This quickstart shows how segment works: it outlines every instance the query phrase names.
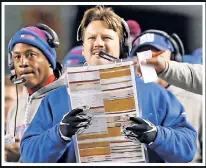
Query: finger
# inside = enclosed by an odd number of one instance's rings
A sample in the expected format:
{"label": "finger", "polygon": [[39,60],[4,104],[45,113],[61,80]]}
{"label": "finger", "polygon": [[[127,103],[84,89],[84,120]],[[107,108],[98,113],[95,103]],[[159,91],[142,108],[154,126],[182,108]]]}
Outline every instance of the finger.
{"label": "finger", "polygon": [[77,117],[76,118],[80,119],[84,119],[89,120],[93,117],[89,114],[80,114],[75,116]]}
{"label": "finger", "polygon": [[90,123],[92,119],[90,116],[86,115],[77,115],[76,118],[77,119],[73,121],[76,122],[89,122]]}
{"label": "finger", "polygon": [[75,133],[77,135],[81,134],[82,133],[83,133],[86,128],[84,127],[80,127],[80,129],[79,127]]}
{"label": "finger", "polygon": [[87,127],[88,124],[89,126],[89,121],[84,121],[86,122],[79,122],[71,123],[71,127],[74,128]]}
{"label": "finger", "polygon": [[152,53],[152,57],[156,57],[156,56],[160,55],[166,51],[164,50],[160,50],[162,51],[154,52]]}
{"label": "finger", "polygon": [[150,64],[151,65],[158,65],[159,63],[158,59],[155,57],[153,58],[147,59],[141,62],[142,65]]}
{"label": "finger", "polygon": [[73,110],[69,112],[69,116],[75,116],[81,112],[83,112],[83,109],[79,108],[75,108],[77,109],[73,109]]}
{"label": "finger", "polygon": [[71,116],[67,116],[61,121],[64,123],[81,122],[88,121],[92,120],[91,119],[91,117],[90,116],[85,114],[80,114],[82,115]]}
{"label": "finger", "polygon": [[135,125],[131,127],[126,127],[126,130],[128,130],[132,131],[136,134],[142,133],[148,130],[147,129],[145,126],[146,125],[141,125],[143,124],[139,125]]}
{"label": "finger", "polygon": [[142,119],[138,117],[130,117],[130,120],[138,124],[142,124],[143,123],[143,119]]}
{"label": "finger", "polygon": [[91,118],[81,117],[78,115],[72,118],[70,118],[70,122],[71,121],[70,123],[74,122],[84,122],[90,119]]}
{"label": "finger", "polygon": [[143,143],[145,139],[144,138],[144,134],[140,134],[137,136],[130,135],[132,136],[128,135],[130,136],[126,136],[127,138],[135,142],[135,141],[139,141],[139,142]]}
{"label": "finger", "polygon": [[138,75],[138,76],[142,76],[141,70],[139,65],[136,66],[136,71]]}
{"label": "finger", "polygon": [[129,129],[128,131],[127,126],[121,133],[126,136],[137,136],[141,133],[136,132],[132,130],[132,127],[128,127]]}
{"label": "finger", "polygon": [[127,139],[135,143],[140,141],[138,139],[137,137],[125,136],[125,139]]}
{"label": "finger", "polygon": [[90,106],[85,106],[87,105],[79,107],[77,108],[79,109],[83,109],[81,110],[86,111],[90,109]]}

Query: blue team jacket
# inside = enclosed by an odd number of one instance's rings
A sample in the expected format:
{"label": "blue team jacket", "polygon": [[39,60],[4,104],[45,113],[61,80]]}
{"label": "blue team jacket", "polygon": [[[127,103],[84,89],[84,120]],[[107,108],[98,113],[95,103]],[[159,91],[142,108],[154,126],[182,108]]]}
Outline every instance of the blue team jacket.
{"label": "blue team jacket", "polygon": [[[150,83],[144,84],[143,80],[136,78],[138,102],[142,112],[142,117],[150,121],[157,126],[158,132],[153,144],[147,145],[149,160],[149,162],[190,162],[194,157],[196,150],[196,140],[197,134],[193,127],[187,122],[184,108],[182,105],[171,92],[167,90],[155,83]],[[71,163],[76,161],[73,141],[69,142],[66,142],[60,138],[58,130],[60,122],[64,114],[71,110],[70,102],[70,98],[68,95],[66,85],[51,92],[44,98],[33,120],[23,136],[20,146],[21,155],[24,162],[69,162]]]}

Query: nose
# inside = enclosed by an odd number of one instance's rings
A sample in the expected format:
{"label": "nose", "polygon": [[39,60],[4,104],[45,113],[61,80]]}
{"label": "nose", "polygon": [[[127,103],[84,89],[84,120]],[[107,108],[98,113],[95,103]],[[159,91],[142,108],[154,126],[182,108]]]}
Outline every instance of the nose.
{"label": "nose", "polygon": [[22,56],[20,62],[20,68],[27,67],[28,65],[28,58],[27,58],[24,56]]}
{"label": "nose", "polygon": [[104,46],[104,42],[102,38],[100,37],[102,36],[97,36],[94,43],[95,48],[98,47],[103,47]]}

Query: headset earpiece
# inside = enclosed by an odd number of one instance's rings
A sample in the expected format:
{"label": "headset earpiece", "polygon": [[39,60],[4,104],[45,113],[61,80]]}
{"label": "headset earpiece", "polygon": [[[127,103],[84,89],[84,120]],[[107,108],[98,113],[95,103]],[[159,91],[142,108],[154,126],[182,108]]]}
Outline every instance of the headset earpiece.
{"label": "headset earpiece", "polygon": [[179,46],[180,51],[179,51],[181,55],[185,55],[185,52],[183,43],[179,36],[175,33],[174,33],[170,36],[174,37],[172,38],[175,39],[175,40],[178,44],[180,47]]}
{"label": "headset earpiece", "polygon": [[81,31],[82,31],[81,28],[81,24],[78,26],[76,39],[79,44],[82,44],[83,43]]}
{"label": "headset earpiece", "polygon": [[14,68],[12,57],[12,55],[9,51],[8,53],[8,64],[9,70],[13,70]]}
{"label": "headset earpiece", "polygon": [[122,18],[122,22],[123,34],[123,39],[120,46],[120,59],[124,59],[128,57],[131,50],[131,44],[129,44],[130,42],[129,43],[130,30],[128,25],[126,21]]}
{"label": "headset earpiece", "polygon": [[40,23],[39,23],[35,26],[42,30],[44,30],[48,37],[48,40],[47,41],[52,48],[57,48],[60,44],[58,36],[54,30],[48,26],[44,24]]}
{"label": "headset earpiece", "polygon": [[12,57],[12,53],[10,51],[9,47],[11,42],[13,38],[14,37],[12,37],[9,42],[8,47],[8,65],[11,75],[16,75],[14,67],[14,65]]}

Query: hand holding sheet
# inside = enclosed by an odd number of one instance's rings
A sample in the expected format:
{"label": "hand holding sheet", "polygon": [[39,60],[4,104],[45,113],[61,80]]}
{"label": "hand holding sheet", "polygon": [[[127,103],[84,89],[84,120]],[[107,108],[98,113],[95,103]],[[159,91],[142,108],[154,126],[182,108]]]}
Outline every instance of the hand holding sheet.
{"label": "hand holding sheet", "polygon": [[[157,74],[153,66],[151,65],[144,65],[140,64],[140,67],[143,79],[145,83],[152,82],[156,82],[158,78],[157,75]],[[152,58],[152,51],[150,50],[146,51],[137,53],[138,61],[141,62],[147,59]]]}

